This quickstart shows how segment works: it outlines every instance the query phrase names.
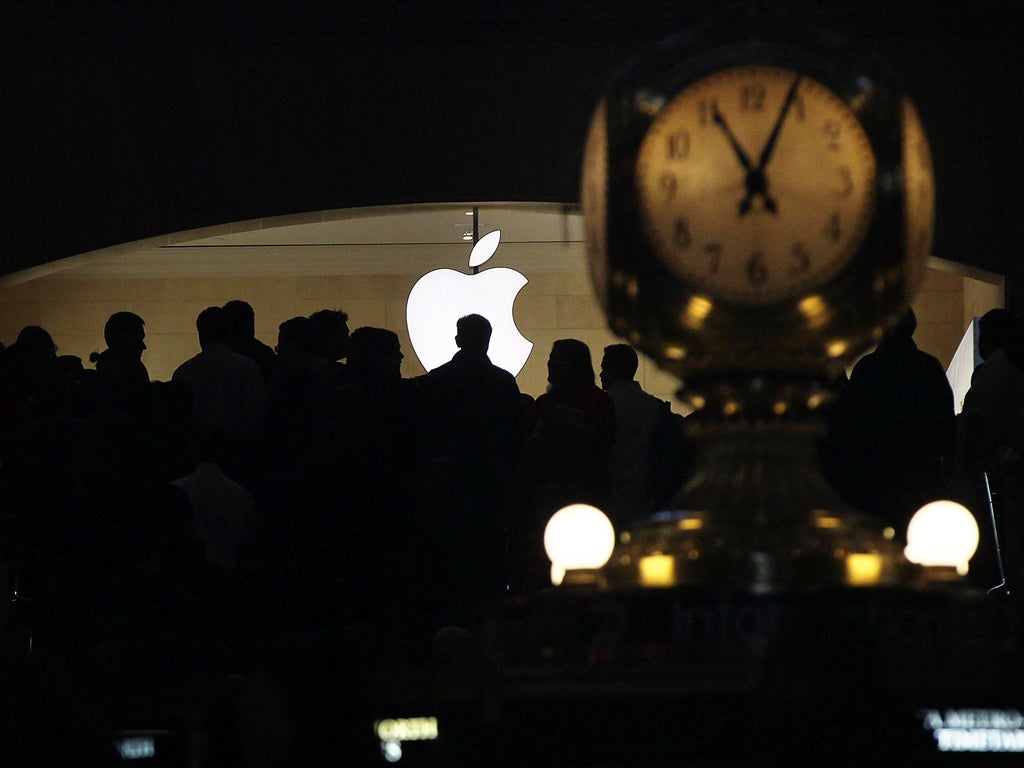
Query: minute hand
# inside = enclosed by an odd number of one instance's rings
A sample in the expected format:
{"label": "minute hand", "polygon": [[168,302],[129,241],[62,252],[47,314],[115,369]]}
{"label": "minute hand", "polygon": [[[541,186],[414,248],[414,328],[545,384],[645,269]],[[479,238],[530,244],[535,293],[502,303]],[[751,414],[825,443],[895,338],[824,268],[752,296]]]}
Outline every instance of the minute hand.
{"label": "minute hand", "polygon": [[802,77],[798,76],[789,88],[779,114],[761,154],[757,168],[763,172],[772,155],[784,120],[795,98],[796,93]]}

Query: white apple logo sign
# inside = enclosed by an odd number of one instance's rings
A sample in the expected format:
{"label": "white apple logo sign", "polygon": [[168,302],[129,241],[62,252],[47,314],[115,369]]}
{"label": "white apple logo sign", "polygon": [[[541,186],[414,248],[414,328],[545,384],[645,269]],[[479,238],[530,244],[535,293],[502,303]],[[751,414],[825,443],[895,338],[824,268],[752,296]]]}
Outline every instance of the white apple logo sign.
{"label": "white apple logo sign", "polygon": [[457,319],[465,315],[478,314],[487,318],[493,327],[488,355],[492,363],[516,375],[521,371],[534,345],[519,332],[513,317],[513,306],[518,293],[529,282],[522,274],[511,268],[500,267],[477,272],[478,266],[488,261],[497,249],[500,239],[500,230],[495,230],[480,238],[471,251],[469,265],[475,272],[468,274],[450,269],[436,269],[422,276],[411,289],[407,302],[407,325],[412,346],[423,367],[428,371],[450,361],[458,350],[455,341]]}

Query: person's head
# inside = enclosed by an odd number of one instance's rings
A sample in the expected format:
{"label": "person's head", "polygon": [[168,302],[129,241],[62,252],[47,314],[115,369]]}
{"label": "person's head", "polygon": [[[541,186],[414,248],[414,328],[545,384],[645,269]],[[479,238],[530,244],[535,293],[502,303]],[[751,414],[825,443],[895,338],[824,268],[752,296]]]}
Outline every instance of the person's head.
{"label": "person's head", "polygon": [[618,381],[632,381],[638,368],[638,357],[634,349],[629,345],[620,343],[605,347],[600,370],[600,378],[603,389],[607,390],[610,385]]}
{"label": "person's head", "polygon": [[196,324],[200,345],[203,349],[213,343],[228,343],[230,328],[230,322],[228,314],[221,306],[211,306],[201,311],[197,317]]}
{"label": "person's head", "polygon": [[226,302],[223,307],[229,319],[230,331],[230,343],[234,346],[255,338],[255,314],[251,305],[243,300],[237,299]]}
{"label": "person's head", "polygon": [[383,381],[401,379],[401,365],[404,355],[401,351],[400,340],[396,333],[388,329],[372,327],[359,327],[352,333],[348,359],[348,364],[353,373],[364,378]]}
{"label": "person's head", "polygon": [[917,327],[917,322],[916,315],[911,307],[908,306],[893,326],[886,332],[886,337],[892,339],[912,339]]}
{"label": "person's head", "polygon": [[310,328],[312,352],[317,357],[333,362],[347,357],[349,352],[350,336],[347,313],[337,309],[322,309],[310,315]]}
{"label": "person's head", "polygon": [[23,328],[19,333],[15,343],[21,353],[34,357],[50,359],[56,359],[56,346],[50,333],[40,326],[30,325]]}
{"label": "person's head", "polygon": [[478,314],[469,314],[458,319],[456,328],[457,332],[455,339],[456,345],[463,351],[471,355],[486,356],[492,331],[492,326],[486,318]]}
{"label": "person's head", "polygon": [[278,340],[275,350],[282,361],[286,364],[306,359],[311,355],[310,329],[310,318],[303,316],[297,316],[284,321],[279,325]]}
{"label": "person's head", "polygon": [[55,369],[57,364],[56,346],[49,332],[39,326],[30,325],[23,328],[19,333],[15,343],[11,347],[9,354],[12,364],[30,376],[36,376]]}
{"label": "person's head", "polygon": [[1019,343],[1017,322],[1012,312],[1007,309],[998,308],[986,312],[979,320],[978,350],[982,358],[986,359],[997,350],[1002,349],[1012,357],[1016,347]]}
{"label": "person's head", "polygon": [[143,319],[136,314],[128,311],[120,311],[111,315],[106,322],[104,328],[104,340],[110,350],[120,353],[140,357],[146,348],[144,341],[145,335]]}
{"label": "person's head", "polygon": [[594,384],[595,376],[589,348],[583,341],[571,338],[557,340],[553,343],[548,362],[548,375],[549,389],[553,391],[580,391]]}

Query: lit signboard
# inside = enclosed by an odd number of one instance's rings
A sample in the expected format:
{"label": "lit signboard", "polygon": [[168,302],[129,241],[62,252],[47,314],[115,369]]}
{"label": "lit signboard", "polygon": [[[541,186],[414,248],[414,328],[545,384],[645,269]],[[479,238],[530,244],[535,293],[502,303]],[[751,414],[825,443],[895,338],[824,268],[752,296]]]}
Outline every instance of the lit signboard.
{"label": "lit signboard", "polygon": [[412,717],[408,718],[389,718],[378,720],[374,723],[374,732],[380,740],[381,754],[387,762],[398,762],[403,757],[402,743],[414,741],[432,741],[438,739],[438,721],[436,717]]}
{"label": "lit signboard", "polygon": [[504,267],[492,268],[476,273],[476,269],[496,252],[501,230],[496,230],[481,238],[474,246],[470,255],[469,266],[475,268],[472,275],[449,269],[436,269],[422,276],[413,287],[408,297],[406,310],[408,331],[412,346],[424,369],[428,371],[450,361],[458,350],[455,341],[457,319],[466,315],[477,314],[487,318],[492,327],[488,356],[493,364],[516,375],[521,371],[534,345],[520,333],[513,317],[513,307],[517,294],[529,281],[518,271]]}
{"label": "lit signboard", "polygon": [[923,727],[933,735],[937,749],[942,752],[991,752],[995,753],[1024,752],[1024,715],[1017,709],[948,709],[944,710],[926,710],[921,715]]}

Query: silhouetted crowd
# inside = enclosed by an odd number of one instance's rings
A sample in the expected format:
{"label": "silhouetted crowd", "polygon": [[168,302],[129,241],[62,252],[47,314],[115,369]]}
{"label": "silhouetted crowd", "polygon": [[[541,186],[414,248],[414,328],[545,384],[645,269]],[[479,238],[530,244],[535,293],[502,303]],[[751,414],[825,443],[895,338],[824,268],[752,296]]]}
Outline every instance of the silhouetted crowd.
{"label": "silhouetted crowd", "polygon": [[[476,314],[461,318],[454,330],[458,351],[451,361],[421,376],[403,379],[400,337],[384,327],[349,328],[347,313],[330,308],[281,322],[275,348],[256,339],[253,308],[243,300],[206,308],[195,320],[201,352],[177,367],[169,381],[152,381],[144,364],[145,322],[131,311],[112,314],[104,328],[105,350],[91,356],[92,368],[59,351],[46,329],[28,325],[0,355],[0,490],[7,650],[72,659],[83,690],[117,701],[118,691],[142,685],[168,688],[242,672],[257,689],[268,659],[293,647],[329,644],[358,660],[383,660],[393,668],[441,662],[466,650],[458,628],[471,625],[487,600],[544,589],[551,584],[541,536],[551,513],[571,502],[593,503],[622,528],[669,503],[688,474],[692,460],[681,417],[635,382],[638,355],[625,343],[605,347],[598,384],[588,346],[575,338],[554,341],[548,360],[548,389],[535,397],[520,391],[514,376],[489,362],[490,323]],[[1012,512],[1020,508],[1024,423],[1024,382],[1016,320],[1003,309],[982,318],[981,364],[958,420],[941,366],[914,346],[912,312],[854,370],[830,417],[821,457],[824,472],[854,506],[891,523],[901,535],[912,511],[925,501],[958,494],[976,510],[997,505],[1006,561],[1020,570],[1021,526]],[[312,685],[320,670],[298,676]]]}
{"label": "silhouetted crowd", "polygon": [[[453,331],[459,351],[450,362],[416,378],[402,378],[400,338],[387,328],[361,327],[350,333],[346,312],[328,309],[282,321],[274,349],[256,339],[251,305],[236,300],[203,310],[195,320],[201,352],[177,367],[169,381],[152,381],[143,361],[146,323],[133,312],[115,312],[104,325],[105,350],[91,356],[92,369],[74,357],[58,355],[54,340],[44,328],[27,326],[3,353],[0,369],[0,493],[4,510],[4,559],[10,564],[13,625],[39,645],[103,653],[127,675],[175,676],[197,665],[244,669],[261,642],[367,623],[393,658],[423,659],[438,629],[470,624],[477,608],[491,598],[549,587],[549,566],[542,545],[543,528],[553,511],[578,500],[604,508],[619,523],[646,515],[676,489],[685,470],[682,419],[635,383],[636,353],[625,345],[613,345],[603,376],[608,392],[597,386],[589,348],[578,339],[559,340],[550,353],[548,391],[536,398],[520,392],[514,377],[487,359],[491,325],[481,315],[463,317]],[[653,462],[655,440],[678,451],[675,466]]]}

